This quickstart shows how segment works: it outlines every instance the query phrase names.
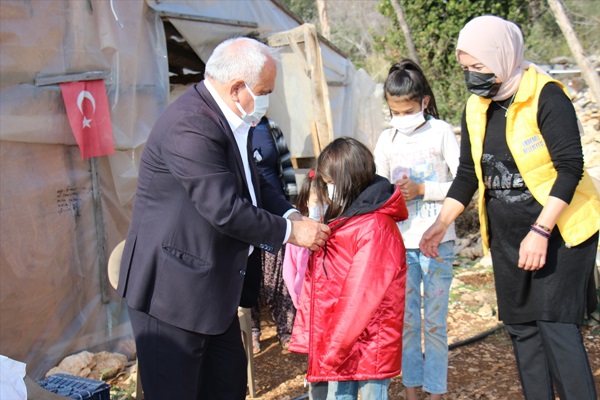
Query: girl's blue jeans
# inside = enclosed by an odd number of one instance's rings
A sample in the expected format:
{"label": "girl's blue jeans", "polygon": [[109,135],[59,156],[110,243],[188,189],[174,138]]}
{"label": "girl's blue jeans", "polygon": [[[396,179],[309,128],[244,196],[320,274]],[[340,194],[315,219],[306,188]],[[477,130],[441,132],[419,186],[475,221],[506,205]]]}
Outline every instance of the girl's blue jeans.
{"label": "girl's blue jeans", "polygon": [[[418,249],[407,249],[406,301],[403,334],[402,375],[402,382],[405,387],[417,387],[422,386],[424,391],[434,394],[444,394],[447,389],[448,348],[447,339],[447,319],[449,295],[452,278],[452,265],[455,257],[453,240],[440,244],[438,249],[440,261],[423,256]],[[422,330],[424,334],[424,350],[422,346]],[[423,286],[423,294],[421,297],[421,282]]]}
{"label": "girl's blue jeans", "polygon": [[391,379],[383,379],[381,380],[347,381],[336,381],[312,383],[309,392],[309,398],[312,400],[354,400],[358,399],[358,394],[360,390],[361,400],[388,400],[388,389]]}

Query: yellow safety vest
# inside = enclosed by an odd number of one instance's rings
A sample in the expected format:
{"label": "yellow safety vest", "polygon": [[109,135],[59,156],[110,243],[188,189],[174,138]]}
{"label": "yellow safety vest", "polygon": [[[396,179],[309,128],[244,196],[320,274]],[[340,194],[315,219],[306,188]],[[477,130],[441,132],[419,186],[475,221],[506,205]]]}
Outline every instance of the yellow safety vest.
{"label": "yellow safety vest", "polygon": [[[557,175],[544,140],[537,123],[537,114],[540,92],[549,81],[559,85],[567,95],[564,85],[544,74],[539,74],[534,67],[525,71],[513,102],[507,113],[506,130],[506,139],[519,171],[527,187],[538,202],[544,207]],[[600,200],[590,177],[585,170],[582,178],[569,205],[557,221],[558,228],[568,248],[583,242],[600,229]],[[487,118],[487,110],[492,100],[473,95],[467,100],[466,117],[475,169],[478,180],[479,196],[479,217],[484,251],[488,252],[489,246],[488,226],[484,200],[484,184],[481,163]]]}

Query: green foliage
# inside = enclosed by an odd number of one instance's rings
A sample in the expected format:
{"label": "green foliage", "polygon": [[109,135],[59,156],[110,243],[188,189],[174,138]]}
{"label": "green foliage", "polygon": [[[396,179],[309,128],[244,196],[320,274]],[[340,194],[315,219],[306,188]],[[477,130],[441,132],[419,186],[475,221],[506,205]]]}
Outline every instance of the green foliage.
{"label": "green foliage", "polygon": [[[520,0],[487,0],[474,2],[470,0],[398,0],[402,7],[422,66],[434,91],[441,117],[454,125],[458,125],[464,104],[468,95],[464,83],[463,75],[455,56],[455,45],[460,29],[472,18],[486,14],[493,14],[510,20],[522,26],[529,21],[530,9],[540,1],[524,2]],[[392,27],[385,36],[376,41],[390,63],[394,63],[408,56],[406,42],[390,0],[382,0],[378,10],[392,21]]]}
{"label": "green foliage", "polygon": [[135,400],[136,387],[134,382],[130,382],[127,386],[112,385],[110,392],[110,400]]}
{"label": "green foliage", "polygon": [[547,13],[532,25],[529,31],[529,35],[525,39],[526,50],[525,51],[525,59],[533,61],[539,64],[544,64],[554,57],[561,55],[570,55],[570,51],[559,27],[556,23],[551,13]]}
{"label": "green foliage", "polygon": [[[571,56],[571,52],[561,31],[552,14],[549,10],[549,6],[544,2],[540,8],[540,17],[535,19],[525,39],[526,49],[525,58],[540,64],[548,63],[553,58],[559,56]],[[600,53],[600,6],[600,2],[592,0],[562,0],[568,17],[582,46],[588,55]]]}
{"label": "green foliage", "polygon": [[[369,14],[374,14],[378,19],[383,20],[383,18],[370,4],[359,1],[349,1],[343,2],[335,0],[326,0],[327,13],[330,26],[330,35],[329,40],[351,60],[358,69],[366,66],[368,57],[377,56],[373,49],[372,42],[375,32],[373,20],[368,18]],[[282,0],[283,4],[287,6],[297,17],[304,21],[315,25],[320,33],[320,22],[316,4],[316,0]],[[370,0],[374,6],[377,1]]]}
{"label": "green foliage", "polygon": [[600,2],[596,0],[563,0],[568,17],[587,55],[600,54]]}
{"label": "green foliage", "polygon": [[318,12],[315,0],[281,0],[281,2],[293,12],[297,16],[302,20],[309,23],[316,24],[318,23]]}
{"label": "green foliage", "polygon": [[[546,0],[396,0],[401,4],[422,66],[434,91],[441,117],[454,125],[458,126],[468,94],[462,72],[455,57],[455,46],[458,35],[465,23],[477,16],[488,14],[497,15],[517,23],[523,31],[525,42],[525,58],[538,64],[548,64],[555,56],[570,56],[571,52],[558,25],[550,11]],[[326,0],[331,30],[331,42],[346,54],[358,68],[364,68],[378,82],[383,82],[391,65],[403,58],[409,57],[405,39],[390,0],[368,0],[354,1]],[[600,54],[600,0],[563,0],[567,14],[587,55]],[[279,0],[302,20],[319,26],[319,19],[315,0]],[[372,15],[375,5],[380,15]]]}
{"label": "green foliage", "polygon": [[[455,46],[460,30],[466,22],[477,16],[493,14],[517,23],[522,29],[525,40],[525,58],[539,64],[547,64],[555,56],[571,56],[570,49],[545,0],[531,0],[527,2],[520,0],[397,0],[402,6],[421,64],[435,93],[441,117],[454,125],[458,125],[468,94],[465,87],[463,76],[455,57]],[[588,54],[598,54],[600,50],[600,1],[590,0],[563,0],[565,10],[582,45]],[[391,27],[387,33],[376,40],[376,50],[384,54],[386,60],[391,64],[409,56],[405,39],[390,0],[381,0],[378,7],[381,14],[391,20]]]}

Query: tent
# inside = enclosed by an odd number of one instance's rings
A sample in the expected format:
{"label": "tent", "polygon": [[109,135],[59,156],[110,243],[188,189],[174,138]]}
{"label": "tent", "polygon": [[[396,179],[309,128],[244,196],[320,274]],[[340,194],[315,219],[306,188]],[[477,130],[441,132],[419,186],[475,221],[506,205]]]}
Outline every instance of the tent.
{"label": "tent", "polygon": [[[125,305],[108,283],[106,268],[109,253],[125,236],[131,214],[139,159],[146,139],[159,113],[193,80],[200,80],[203,64],[214,47],[227,37],[252,36],[280,49],[279,73],[269,115],[280,124],[297,167],[302,169],[334,136],[354,136],[372,147],[383,126],[381,96],[376,94],[376,85],[363,70],[357,70],[345,56],[316,33],[313,26],[303,24],[276,0],[203,1],[139,0],[1,0],[0,9],[0,354],[25,362],[30,376],[39,378],[65,356],[83,350],[93,351],[106,350],[131,354],[131,333]],[[115,154],[83,160],[69,124],[58,83],[103,78],[106,87],[115,145]]]}

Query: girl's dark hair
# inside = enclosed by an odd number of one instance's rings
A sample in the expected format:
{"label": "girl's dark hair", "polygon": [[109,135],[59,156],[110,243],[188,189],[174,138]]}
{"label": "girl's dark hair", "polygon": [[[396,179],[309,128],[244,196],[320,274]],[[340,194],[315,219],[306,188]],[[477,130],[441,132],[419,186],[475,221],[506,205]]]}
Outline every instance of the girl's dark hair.
{"label": "girl's dark hair", "polygon": [[[329,204],[324,216],[324,222],[327,223],[341,216],[350,205],[357,199],[359,195],[375,178],[376,169],[373,155],[367,147],[357,140],[349,137],[342,137],[335,140],[325,147],[319,156],[317,162],[315,182],[319,204]],[[335,191],[333,199],[329,200],[325,181],[335,184]]]}
{"label": "girl's dark hair", "polygon": [[415,62],[410,59],[404,59],[393,65],[390,69],[384,84],[384,92],[385,96],[394,96],[398,97],[407,96],[410,100],[421,102],[424,97],[431,97],[427,107],[424,111],[435,118],[439,118],[436,102],[433,92],[422,70]]}
{"label": "girl's dark hair", "polygon": [[303,216],[308,216],[308,206],[307,206],[310,195],[311,186],[313,181],[315,172],[312,168],[305,176],[299,189],[298,194],[296,198],[296,208]]}

